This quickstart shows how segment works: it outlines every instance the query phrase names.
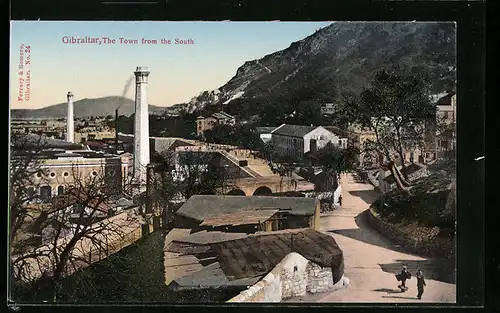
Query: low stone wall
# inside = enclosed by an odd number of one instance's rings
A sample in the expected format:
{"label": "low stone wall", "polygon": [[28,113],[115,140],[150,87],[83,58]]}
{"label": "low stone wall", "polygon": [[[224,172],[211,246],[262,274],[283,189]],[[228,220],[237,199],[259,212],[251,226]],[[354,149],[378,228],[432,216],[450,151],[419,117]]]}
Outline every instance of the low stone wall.
{"label": "low stone wall", "polygon": [[403,231],[396,226],[383,220],[372,206],[366,213],[370,226],[387,238],[395,242],[412,253],[421,254],[444,257],[449,259],[452,258],[455,251],[455,239],[447,238],[436,237],[437,233],[435,233],[440,231],[437,227],[433,229],[426,234],[419,237],[415,237]]}
{"label": "low stone wall", "polygon": [[280,302],[284,299],[305,295],[307,293],[317,293],[331,291],[347,287],[348,283],[348,279],[343,277],[337,282],[333,282],[332,268],[324,268],[308,260],[297,253],[290,253],[269,273],[261,280],[227,302]]}

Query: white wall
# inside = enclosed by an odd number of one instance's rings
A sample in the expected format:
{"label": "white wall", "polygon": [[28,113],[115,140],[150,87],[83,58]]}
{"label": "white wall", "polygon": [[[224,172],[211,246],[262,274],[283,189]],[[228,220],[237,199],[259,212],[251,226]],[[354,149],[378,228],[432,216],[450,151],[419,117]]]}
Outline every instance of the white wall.
{"label": "white wall", "polygon": [[298,253],[290,253],[267,274],[263,279],[226,302],[280,302],[284,299],[292,297],[302,296],[308,293],[316,293],[337,290],[337,289],[346,288],[349,283],[348,279],[343,277],[337,282],[333,282],[332,268],[324,268],[308,260]]}
{"label": "white wall", "polygon": [[340,180],[337,188],[334,192],[334,203],[335,205],[339,205],[339,199],[342,193],[342,189],[340,184]]}
{"label": "white wall", "polygon": [[[304,154],[310,151],[310,140],[312,139],[316,139],[317,141],[317,148],[320,149],[330,142],[334,144],[338,144],[339,138],[339,137],[334,134],[326,129],[320,126],[316,128],[316,129],[309,133],[304,136],[304,147],[303,152]],[[320,138],[323,137],[323,139]]]}
{"label": "white wall", "polygon": [[272,134],[260,134],[260,137],[263,142],[266,143],[270,142],[272,138]]}

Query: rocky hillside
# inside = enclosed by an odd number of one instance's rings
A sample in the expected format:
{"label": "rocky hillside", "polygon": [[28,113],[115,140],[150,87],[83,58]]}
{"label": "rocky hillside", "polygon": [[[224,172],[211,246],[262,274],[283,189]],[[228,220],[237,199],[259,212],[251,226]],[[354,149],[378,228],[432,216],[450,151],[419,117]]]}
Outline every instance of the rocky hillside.
{"label": "rocky hillside", "polygon": [[[86,98],[78,101],[74,101],[74,113],[76,117],[91,116],[97,116],[114,115],[117,107],[121,106],[119,110],[120,115],[126,115],[128,116],[134,113],[134,101],[125,97],[117,96],[109,96],[100,98],[90,99]],[[57,118],[66,117],[67,111],[67,103],[65,102],[33,110],[11,110],[11,117],[37,118],[42,117],[53,117]],[[165,108],[149,105],[149,113],[163,112]]]}
{"label": "rocky hillside", "polygon": [[456,71],[455,62],[455,24],[443,23],[349,23],[338,22],[317,31],[312,35],[290,45],[287,49],[273,53],[257,60],[248,61],[238,68],[234,77],[217,90],[204,92],[182,106],[191,113],[209,104],[226,107],[250,100],[261,99],[268,101],[280,98],[300,101],[304,100],[337,101],[342,93],[357,93],[368,84],[377,70],[384,68],[394,69],[398,71],[424,72],[430,75],[433,92],[437,93],[450,88],[454,88]]}

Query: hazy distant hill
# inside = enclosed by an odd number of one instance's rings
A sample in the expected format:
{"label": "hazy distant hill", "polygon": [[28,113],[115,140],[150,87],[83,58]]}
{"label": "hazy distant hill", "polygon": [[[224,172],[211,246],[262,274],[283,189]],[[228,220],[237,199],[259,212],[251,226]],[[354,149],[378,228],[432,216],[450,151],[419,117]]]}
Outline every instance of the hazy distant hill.
{"label": "hazy distant hill", "polygon": [[[74,101],[74,113],[76,117],[93,116],[114,115],[115,109],[121,105],[119,109],[119,114],[128,116],[134,113],[134,101],[130,99],[120,96],[109,96],[100,98],[90,99],[86,98],[81,100]],[[67,103],[65,102],[38,109],[30,110],[23,109],[17,110],[15,109],[11,110],[11,117],[31,117],[35,118],[44,117],[54,117],[58,118],[62,117],[66,117],[67,111]],[[149,113],[157,113],[165,111],[164,107],[149,105]]]}

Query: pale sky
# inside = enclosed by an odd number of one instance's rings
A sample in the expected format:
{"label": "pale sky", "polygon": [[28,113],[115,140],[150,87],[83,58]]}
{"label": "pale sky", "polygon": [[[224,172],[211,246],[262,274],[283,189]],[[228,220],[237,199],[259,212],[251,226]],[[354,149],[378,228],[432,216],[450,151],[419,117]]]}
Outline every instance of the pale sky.
{"label": "pale sky", "polygon": [[[150,71],[148,93],[150,105],[166,106],[188,101],[202,91],[215,89],[223,85],[235,75],[236,71],[243,63],[289,47],[292,42],[300,40],[312,34],[317,30],[331,24],[331,22],[105,22],[13,21],[11,27],[10,93],[12,109],[33,109],[65,102],[68,90],[73,92],[75,101],[85,98],[95,98],[122,94],[125,86],[137,66],[148,66]],[[101,39],[101,44],[65,44],[62,39],[66,36],[81,38],[87,36]],[[23,61],[30,59],[30,65],[24,65],[22,77],[19,74],[18,67],[21,61],[21,45],[29,46],[29,54],[24,48]],[[194,40],[194,45],[174,45],[175,38]],[[119,37],[130,39],[137,39],[139,44],[131,45],[119,44]],[[159,40],[157,45],[149,45],[140,43],[142,38]],[[103,44],[102,37],[116,38],[116,44]],[[159,43],[161,38],[170,39],[173,44],[163,45]],[[126,94],[128,98],[134,99],[133,84]],[[30,72],[29,97],[25,92],[28,86],[27,70]],[[23,90],[22,101],[18,101],[21,86]]]}

